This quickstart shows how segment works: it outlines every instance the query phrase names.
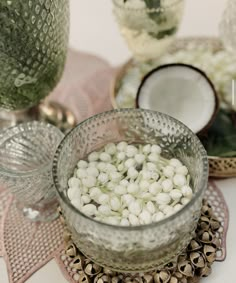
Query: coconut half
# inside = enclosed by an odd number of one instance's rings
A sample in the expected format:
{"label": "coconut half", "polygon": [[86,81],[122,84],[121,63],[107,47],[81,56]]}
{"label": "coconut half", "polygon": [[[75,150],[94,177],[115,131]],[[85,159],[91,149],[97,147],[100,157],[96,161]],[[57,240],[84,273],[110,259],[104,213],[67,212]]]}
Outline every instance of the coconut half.
{"label": "coconut half", "polygon": [[214,86],[206,74],[199,69],[187,64],[169,64],[167,65],[163,65],[153,70],[146,75],[142,81],[138,91],[136,103],[139,108],[154,110],[167,114],[179,120],[189,127],[194,133],[202,132],[208,128],[214,120],[216,114],[218,109],[218,98]]}

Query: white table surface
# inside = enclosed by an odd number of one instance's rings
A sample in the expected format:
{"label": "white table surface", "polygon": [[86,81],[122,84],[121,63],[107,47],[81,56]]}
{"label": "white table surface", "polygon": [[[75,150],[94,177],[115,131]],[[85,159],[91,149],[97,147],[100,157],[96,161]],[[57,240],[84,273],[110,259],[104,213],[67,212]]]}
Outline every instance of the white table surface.
{"label": "white table surface", "polygon": [[[112,14],[111,4],[111,0],[71,0],[71,25],[70,46],[78,50],[89,52],[98,55],[102,57],[114,65],[120,64],[129,58],[130,54],[123,40],[120,35]],[[198,35],[215,36],[218,34],[218,26],[226,1],[227,0],[186,0],[186,5],[184,18],[179,33],[182,36],[194,36]],[[212,276],[202,281],[208,283],[231,283],[235,282],[234,278],[236,257],[236,226],[233,218],[236,214],[236,178],[217,181],[217,184],[223,193],[229,208],[230,216],[230,221],[227,239],[227,259],[222,263],[214,263]],[[51,283],[55,282],[60,283],[64,283],[68,282],[64,278],[59,268],[55,262],[51,261],[31,277],[27,282],[32,283]],[[0,258],[0,283],[9,283],[5,264],[2,258]]]}

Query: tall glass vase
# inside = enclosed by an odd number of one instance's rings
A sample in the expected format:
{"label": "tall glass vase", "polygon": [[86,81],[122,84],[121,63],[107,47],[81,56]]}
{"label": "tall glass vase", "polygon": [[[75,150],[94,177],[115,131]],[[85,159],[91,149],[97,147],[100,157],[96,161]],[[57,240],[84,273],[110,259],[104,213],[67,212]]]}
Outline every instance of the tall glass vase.
{"label": "tall glass vase", "polygon": [[236,46],[236,16],[235,18],[236,10],[236,1],[234,0],[228,0],[227,4],[222,17],[219,28],[220,36],[220,37],[224,44],[227,49],[230,49],[235,52]]}
{"label": "tall glass vase", "polygon": [[134,58],[140,61],[146,61],[156,59],[162,55],[173,40],[175,35],[177,32],[182,16],[184,5],[184,0],[113,0],[113,10],[119,26],[121,34],[123,35],[129,48],[133,54]]}
{"label": "tall glass vase", "polygon": [[34,119],[40,112],[37,106],[54,88],[62,76],[66,58],[69,32],[69,0],[0,0],[0,66],[1,70],[0,75],[0,107],[2,110],[0,113],[0,127],[14,124],[19,121]]}

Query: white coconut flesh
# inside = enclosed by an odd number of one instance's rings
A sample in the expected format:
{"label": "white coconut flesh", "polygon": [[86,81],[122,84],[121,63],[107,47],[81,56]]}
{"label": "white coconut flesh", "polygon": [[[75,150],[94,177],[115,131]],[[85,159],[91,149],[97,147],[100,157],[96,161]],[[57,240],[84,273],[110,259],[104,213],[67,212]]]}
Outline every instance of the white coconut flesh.
{"label": "white coconut flesh", "polygon": [[216,111],[217,97],[213,86],[207,77],[199,70],[187,65],[180,65],[174,64],[172,65],[167,65],[150,72],[145,78],[138,91],[137,103],[138,107],[158,111],[169,115],[179,120],[189,127],[193,132],[198,133],[208,125]]}

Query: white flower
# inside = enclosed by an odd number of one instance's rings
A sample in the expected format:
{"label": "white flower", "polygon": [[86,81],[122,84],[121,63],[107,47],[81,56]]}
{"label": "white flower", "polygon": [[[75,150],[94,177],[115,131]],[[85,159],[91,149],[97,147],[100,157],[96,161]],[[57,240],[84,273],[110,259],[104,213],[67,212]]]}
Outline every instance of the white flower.
{"label": "white flower", "polygon": [[117,157],[117,159],[121,161],[125,160],[126,156],[125,152],[119,152],[116,157]]}
{"label": "white flower", "polygon": [[104,215],[110,215],[111,213],[111,209],[109,205],[100,205],[98,208],[98,212]]}
{"label": "white flower", "polygon": [[168,193],[160,193],[156,196],[156,200],[157,204],[161,205],[164,204],[169,204],[171,200],[171,198]]}
{"label": "white flower", "polygon": [[79,210],[81,209],[81,206],[82,204],[80,199],[72,199],[71,202],[72,205]]}
{"label": "white flower", "polygon": [[80,180],[79,179],[75,177],[71,177],[68,181],[68,186],[71,187],[79,188],[80,184]]}
{"label": "white flower", "polygon": [[151,146],[152,145],[148,144],[144,146],[143,147],[143,153],[145,154],[149,154],[151,151]]}
{"label": "white flower", "polygon": [[110,179],[114,182],[119,182],[122,178],[122,177],[121,173],[117,172],[111,172],[110,175]]}
{"label": "white flower", "polygon": [[97,177],[99,174],[99,172],[97,168],[95,167],[90,167],[86,169],[87,175],[90,176]]}
{"label": "white flower", "polygon": [[134,167],[136,162],[135,161],[133,158],[129,158],[131,159],[127,159],[124,164],[126,168],[129,168]]}
{"label": "white flower", "polygon": [[168,205],[169,206],[166,206],[163,210],[164,214],[168,216],[174,213],[174,211],[173,207]]}
{"label": "white flower", "polygon": [[117,150],[123,152],[127,151],[126,150],[126,147],[129,145],[125,142],[124,141],[120,142],[117,144]]}
{"label": "white flower", "polygon": [[129,206],[129,204],[135,201],[135,199],[132,195],[128,194],[126,194],[122,196],[122,199],[124,203],[128,206]]}
{"label": "white flower", "polygon": [[188,174],[188,170],[186,166],[178,166],[180,167],[176,168],[176,172],[177,174],[186,175]]}
{"label": "white flower", "polygon": [[75,199],[79,199],[81,195],[81,192],[79,188],[74,187],[70,187],[67,192],[68,197],[71,201]]}
{"label": "white flower", "polygon": [[181,203],[184,205],[185,205],[191,200],[188,198],[184,197],[181,199]]}
{"label": "white flower", "polygon": [[152,201],[148,201],[146,205],[146,207],[147,211],[149,211],[153,216],[154,212],[155,214],[156,208]]}
{"label": "white flower", "polygon": [[129,221],[132,226],[138,226],[140,224],[139,220],[137,216],[132,214],[129,214],[129,218],[128,216]]}
{"label": "white flower", "polygon": [[152,216],[152,220],[155,222],[157,222],[163,219],[165,216],[162,212],[158,212],[156,213]]}
{"label": "white flower", "polygon": [[123,195],[127,193],[127,191],[126,187],[121,185],[118,185],[114,187],[114,190],[115,194],[119,195]]}
{"label": "white flower", "polygon": [[130,223],[128,219],[126,218],[122,218],[120,224],[122,226],[130,226]]}
{"label": "white flower", "polygon": [[175,201],[181,200],[180,199],[182,196],[182,194],[180,190],[178,189],[172,189],[174,190],[170,191],[170,197]]}
{"label": "white flower", "polygon": [[178,203],[179,204],[177,204],[173,207],[175,212],[180,211],[178,210],[182,209],[183,205],[182,205]]}
{"label": "white flower", "polygon": [[97,161],[99,158],[99,153],[94,151],[95,152],[93,152],[88,155],[88,159],[90,162],[95,161]]}
{"label": "white flower", "polygon": [[163,174],[168,178],[172,178],[174,175],[174,168],[171,166],[166,166],[163,170]]}
{"label": "white flower", "polygon": [[174,158],[170,160],[169,163],[172,167],[178,168],[178,167],[182,166],[182,163],[177,159]]}
{"label": "white flower", "polygon": [[150,183],[146,180],[141,180],[139,184],[139,185],[142,191],[143,190],[145,192],[149,189]]}
{"label": "white flower", "polygon": [[85,194],[82,196],[81,195],[81,199],[84,204],[87,204],[91,202],[91,199],[89,195]]}
{"label": "white flower", "polygon": [[120,185],[126,187],[129,185],[129,181],[125,179],[124,179],[120,181]]}
{"label": "white flower", "polygon": [[111,172],[109,173],[113,172],[116,172],[117,170],[116,166],[115,166],[111,164],[107,164],[106,167],[106,172]]}
{"label": "white flower", "polygon": [[97,169],[101,172],[105,172],[106,170],[106,168],[107,164],[103,162],[99,162],[97,166]]}
{"label": "white flower", "polygon": [[99,182],[103,184],[107,183],[109,179],[108,174],[104,173],[100,173],[97,179],[98,179]]}
{"label": "white flower", "polygon": [[152,183],[149,187],[149,192],[154,195],[156,195],[162,191],[162,187],[160,183],[159,182],[156,182]]}
{"label": "white flower", "polygon": [[108,153],[104,152],[102,152],[99,157],[101,161],[106,162],[110,162],[111,161],[111,157]]}
{"label": "white flower", "polygon": [[138,193],[139,189],[139,186],[135,183],[130,183],[127,188],[128,193],[133,194],[134,194]]}
{"label": "white flower", "polygon": [[129,204],[128,208],[130,212],[131,213],[137,216],[139,215],[142,209],[141,210],[141,206],[139,202],[137,201],[133,201]]}
{"label": "white flower", "polygon": [[129,215],[130,214],[128,209],[124,209],[122,212],[122,217],[127,218]]}
{"label": "white flower", "polygon": [[88,176],[88,177],[82,179],[82,182],[85,187],[91,188],[95,186],[96,184],[96,178],[92,176]]}
{"label": "white flower", "polygon": [[145,155],[143,154],[136,154],[134,158],[135,160],[138,164],[142,164],[145,160]]}
{"label": "white flower", "polygon": [[137,170],[135,168],[131,167],[128,169],[127,176],[132,179],[136,179],[137,178],[139,174]]}
{"label": "white flower", "polygon": [[154,163],[158,162],[160,158],[158,154],[154,153],[152,153],[148,155],[148,160],[152,162],[156,162]]}
{"label": "white flower", "polygon": [[118,197],[112,197],[110,200],[110,206],[112,210],[117,211],[121,208],[121,203]]}
{"label": "white flower", "polygon": [[151,148],[151,152],[154,153],[161,154],[162,151],[160,146],[156,145],[152,145]]}
{"label": "white flower", "polygon": [[191,199],[193,195],[193,191],[192,191],[191,187],[190,187],[186,185],[181,188],[181,193],[182,191],[183,196]]}
{"label": "white flower", "polygon": [[108,195],[106,194],[101,194],[98,199],[98,203],[102,205],[109,203],[109,199],[110,200]]}
{"label": "white flower", "polygon": [[77,164],[78,168],[87,168],[88,164],[86,161],[82,160],[80,160]]}
{"label": "white flower", "polygon": [[92,199],[96,199],[102,194],[101,190],[97,187],[92,187],[94,188],[91,188],[89,192],[90,196]]}
{"label": "white flower", "polygon": [[81,211],[85,214],[89,216],[95,215],[97,210],[96,206],[92,204],[87,204],[81,208]]}
{"label": "white flower", "polygon": [[167,193],[171,191],[173,188],[173,183],[171,179],[166,179],[162,182],[161,186],[162,184],[163,192]]}
{"label": "white flower", "polygon": [[87,173],[86,169],[80,168],[79,170],[78,168],[76,175],[77,173],[77,175],[80,179],[83,178],[87,177]]}
{"label": "white flower", "polygon": [[180,187],[184,186],[186,184],[186,180],[185,176],[180,174],[176,174],[173,178],[173,182],[175,186]]}
{"label": "white flower", "polygon": [[133,157],[137,154],[138,150],[135,146],[131,145],[128,145],[126,149],[126,156],[129,158]]}
{"label": "white flower", "polygon": [[149,211],[144,209],[139,215],[140,223],[143,224],[147,224],[151,223],[152,219],[152,217]]}
{"label": "white flower", "polygon": [[110,143],[105,146],[105,151],[110,155],[114,155],[115,154],[117,149],[115,144],[114,143]]}

